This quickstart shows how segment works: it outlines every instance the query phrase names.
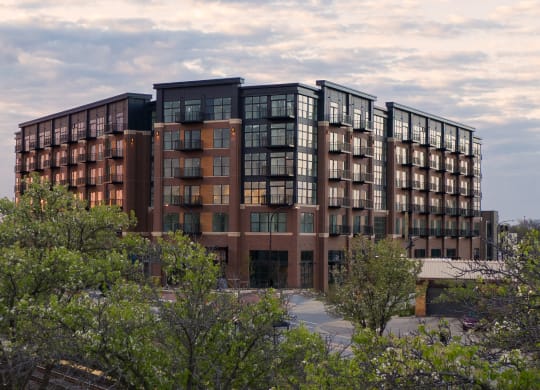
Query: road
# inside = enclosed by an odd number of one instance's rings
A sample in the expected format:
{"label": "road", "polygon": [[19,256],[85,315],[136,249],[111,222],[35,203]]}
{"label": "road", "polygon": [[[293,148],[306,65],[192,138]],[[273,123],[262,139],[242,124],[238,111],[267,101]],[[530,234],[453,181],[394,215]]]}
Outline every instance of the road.
{"label": "road", "polygon": [[[353,333],[353,325],[348,321],[328,313],[322,300],[314,296],[311,296],[296,292],[288,292],[287,295],[289,302],[289,308],[295,324],[303,323],[307,328],[329,339],[333,344],[338,345],[346,346],[350,345],[351,336]],[[417,331],[418,326],[423,323],[427,329],[435,329],[442,318],[436,317],[395,317],[390,320],[385,330],[385,334],[393,334],[398,336],[411,334]],[[461,335],[462,333],[460,320],[453,318],[444,318],[449,322],[452,335]]]}

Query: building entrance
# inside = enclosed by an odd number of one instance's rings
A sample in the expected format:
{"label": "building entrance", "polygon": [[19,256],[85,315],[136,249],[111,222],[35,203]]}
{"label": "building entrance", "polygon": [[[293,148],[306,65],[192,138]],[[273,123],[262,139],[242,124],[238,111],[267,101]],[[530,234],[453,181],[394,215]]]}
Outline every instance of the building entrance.
{"label": "building entrance", "polygon": [[287,287],[288,265],[288,251],[272,251],[262,250],[260,251],[250,251],[250,287],[257,288],[266,288],[270,287],[277,288],[282,288]]}

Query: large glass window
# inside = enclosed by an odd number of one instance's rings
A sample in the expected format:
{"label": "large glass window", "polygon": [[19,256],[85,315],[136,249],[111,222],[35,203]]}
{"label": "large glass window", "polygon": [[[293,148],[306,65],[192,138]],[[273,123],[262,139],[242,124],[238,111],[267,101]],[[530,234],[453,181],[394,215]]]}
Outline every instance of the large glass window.
{"label": "large glass window", "polygon": [[445,148],[451,151],[454,151],[456,146],[456,128],[452,126],[446,126],[444,132],[445,145],[444,143]]}
{"label": "large glass window", "polygon": [[200,99],[191,99],[185,101],[184,118],[184,120],[189,121],[198,121],[202,119],[201,116],[201,103]]}
{"label": "large glass window", "polygon": [[163,176],[166,178],[171,178],[178,174],[179,172],[179,161],[176,157],[172,159],[164,159],[163,162],[163,170],[164,168]]}
{"label": "large glass window", "polygon": [[182,229],[185,233],[191,234],[197,234],[201,232],[200,225],[200,214],[198,213],[185,213],[184,216],[184,223]]}
{"label": "large glass window", "polygon": [[259,147],[267,145],[267,125],[252,124],[254,125],[246,125],[245,130],[244,139],[246,147]]}
{"label": "large glass window", "polygon": [[286,124],[284,123],[271,124],[271,129],[270,146],[275,146],[294,145],[295,142],[294,137],[294,124],[290,123]]}
{"label": "large glass window", "polygon": [[230,132],[229,128],[216,128],[213,132],[213,147],[216,148],[229,148],[230,144]]}
{"label": "large glass window", "polygon": [[258,176],[267,175],[267,160],[266,162],[267,157],[266,153],[249,153],[245,155],[244,167],[246,176]]}
{"label": "large glass window", "polygon": [[316,103],[314,98],[301,95],[298,95],[298,117],[308,119],[315,120],[317,115]]}
{"label": "large glass window", "polygon": [[178,130],[175,130],[171,131],[165,131],[163,134],[164,146],[164,150],[173,150],[177,148],[180,137],[180,134]]}
{"label": "large glass window", "polygon": [[179,228],[179,214],[177,213],[168,213],[164,215],[163,222],[163,230],[164,232],[175,231]]}
{"label": "large glass window", "polygon": [[313,233],[314,231],[314,214],[312,213],[301,213],[300,224],[300,232],[305,233]]}
{"label": "large glass window", "polygon": [[184,133],[184,143],[183,147],[186,149],[200,149],[202,145],[201,140],[201,131],[202,130],[199,129],[195,130],[186,130]]}
{"label": "large glass window", "polygon": [[431,120],[429,122],[429,144],[437,148],[440,148],[442,144],[442,127],[440,122],[436,122]]}
{"label": "large glass window", "polygon": [[170,205],[179,205],[180,203],[180,187],[178,186],[164,186],[163,189],[163,202],[165,206]]}
{"label": "large glass window", "polygon": [[294,116],[294,95],[290,94],[286,95],[277,95],[271,96],[271,115],[275,117],[290,117]]}
{"label": "large glass window", "polygon": [[317,155],[310,153],[306,153],[298,152],[297,169],[297,174],[302,176],[317,177]]}
{"label": "large glass window", "polygon": [[213,213],[212,220],[212,231],[215,232],[224,232],[228,231],[228,214],[224,213]]}
{"label": "large glass window", "polygon": [[267,117],[267,96],[249,96],[245,98],[244,103],[245,119],[259,119]]}
{"label": "large glass window", "polygon": [[213,186],[213,204],[228,204],[229,202],[229,184],[219,184]]}
{"label": "large glass window", "polygon": [[293,166],[294,162],[293,158],[294,154],[291,152],[278,152],[274,153],[271,153],[270,157],[271,159],[271,175],[293,175]]}
{"label": "large glass window", "polygon": [[211,98],[206,100],[206,105],[207,119],[212,120],[222,120],[231,118],[231,97],[225,98]]}
{"label": "large glass window", "polygon": [[245,204],[261,204],[265,203],[266,187],[266,182],[244,182],[244,200]]}
{"label": "large glass window", "polygon": [[298,181],[297,184],[298,188],[297,193],[298,193],[297,198],[297,203],[302,204],[312,205],[317,203],[317,183],[304,181]]}
{"label": "large glass window", "polygon": [[251,232],[286,232],[287,226],[287,213],[256,213],[250,213],[250,222]]}
{"label": "large glass window", "polygon": [[271,204],[292,204],[293,198],[293,181],[271,181],[270,186],[270,192],[271,196],[270,200]]}
{"label": "large glass window", "polygon": [[193,185],[189,186],[184,186],[184,204],[187,205],[198,205],[202,204],[202,202],[200,194],[200,186],[196,185]]}
{"label": "large glass window", "polygon": [[229,176],[229,172],[230,160],[228,156],[215,156],[213,159],[213,175],[216,176]]}
{"label": "large glass window", "polygon": [[316,131],[313,126],[301,123],[298,123],[298,145],[308,148],[312,148],[317,149],[317,136]]}
{"label": "large glass window", "polygon": [[174,122],[178,120],[177,115],[180,111],[180,101],[169,101],[163,103],[163,119],[165,123],[170,123]]}

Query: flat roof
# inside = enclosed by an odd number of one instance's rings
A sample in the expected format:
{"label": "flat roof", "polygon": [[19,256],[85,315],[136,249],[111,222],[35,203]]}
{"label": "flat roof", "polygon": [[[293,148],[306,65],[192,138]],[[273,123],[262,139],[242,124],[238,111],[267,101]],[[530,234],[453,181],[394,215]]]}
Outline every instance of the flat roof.
{"label": "flat roof", "polygon": [[150,101],[152,99],[152,95],[148,94],[130,93],[125,93],[118,95],[97,101],[73,108],[38,118],[28,121],[20,123],[18,127],[23,127],[64,116],[86,110],[101,106],[103,105],[130,98],[136,98]]}
{"label": "flat roof", "polygon": [[333,89],[348,93],[371,100],[375,100],[378,98],[374,95],[368,94],[348,87],[337,84],[327,80],[317,80],[316,85],[323,87],[327,87]]}
{"label": "flat roof", "polygon": [[175,82],[161,83],[157,83],[153,85],[154,89],[182,88],[198,87],[203,86],[214,86],[221,85],[240,84],[244,84],[244,79],[240,77],[235,77],[233,78],[227,78],[211,79],[199,80],[187,81]]}
{"label": "flat roof", "polygon": [[395,102],[387,102],[386,105],[391,108],[395,108],[411,112],[422,116],[449,124],[466,130],[475,131],[475,128],[455,121],[422,111],[402,104]]}

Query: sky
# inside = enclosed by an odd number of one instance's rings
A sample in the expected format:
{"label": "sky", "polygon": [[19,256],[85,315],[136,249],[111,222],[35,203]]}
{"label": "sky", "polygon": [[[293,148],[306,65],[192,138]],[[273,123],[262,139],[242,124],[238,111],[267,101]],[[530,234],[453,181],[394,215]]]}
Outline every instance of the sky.
{"label": "sky", "polygon": [[377,96],[377,106],[393,101],[474,127],[483,144],[482,210],[499,210],[499,220],[515,222],[524,218],[540,219],[540,0],[448,0],[433,1],[411,0],[263,0],[224,0],[220,1],[184,0],[83,0],[0,0],[0,175],[0,197],[14,198],[14,134],[22,122],[126,92],[155,94],[152,84],[224,77],[243,77],[246,85],[297,82],[315,85],[315,80],[324,79]]}

